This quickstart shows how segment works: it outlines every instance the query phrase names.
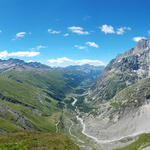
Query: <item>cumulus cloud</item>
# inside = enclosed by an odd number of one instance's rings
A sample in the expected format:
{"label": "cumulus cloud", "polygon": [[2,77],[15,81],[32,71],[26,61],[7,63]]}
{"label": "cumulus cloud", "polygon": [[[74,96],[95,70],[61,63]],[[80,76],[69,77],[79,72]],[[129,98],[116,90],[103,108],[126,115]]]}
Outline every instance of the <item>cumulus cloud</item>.
{"label": "cumulus cloud", "polygon": [[26,51],[14,52],[8,53],[8,51],[4,50],[6,51],[1,51],[0,54],[0,58],[13,57],[32,57],[36,56],[40,54],[40,52],[30,52]]}
{"label": "cumulus cloud", "polygon": [[114,28],[113,26],[109,25],[105,25],[107,24],[101,26],[103,27],[100,27],[101,31],[105,33],[106,34],[114,34],[115,33]]}
{"label": "cumulus cloud", "polygon": [[146,39],[146,37],[135,37],[134,36],[133,41],[138,42],[143,39]]}
{"label": "cumulus cloud", "polygon": [[81,59],[75,60],[65,57],[61,57],[63,58],[51,59],[49,59],[48,62],[49,62],[51,66],[56,66],[54,67],[59,66],[64,67],[70,65],[80,65],[89,64],[97,66],[105,66],[105,65],[102,61],[98,60],[85,59]]}
{"label": "cumulus cloud", "polygon": [[72,62],[72,60],[66,57],[61,57],[63,58],[53,59],[49,59],[48,62],[53,64],[54,63],[60,64],[64,62]]}
{"label": "cumulus cloud", "polygon": [[66,33],[62,36],[66,37],[69,36],[69,33]]}
{"label": "cumulus cloud", "polygon": [[69,29],[70,31],[79,35],[88,35],[90,33],[87,31],[83,31],[85,30],[81,27],[71,26],[73,27],[68,27],[68,31]]}
{"label": "cumulus cloud", "polygon": [[105,33],[106,34],[113,34],[122,35],[126,32],[124,31],[129,31],[132,29],[129,27],[121,27],[116,29],[115,30],[113,26],[109,25],[105,25],[107,24],[103,25],[100,27],[101,31]]}
{"label": "cumulus cloud", "polygon": [[86,42],[86,45],[91,46],[89,47],[99,48],[99,45],[94,42]]}
{"label": "cumulus cloud", "polygon": [[8,52],[5,50],[6,51],[1,51],[0,54],[0,60],[2,58],[6,58],[8,56]]}
{"label": "cumulus cloud", "polygon": [[130,31],[132,29],[129,27],[120,27],[122,28],[118,28],[116,32],[116,34],[121,35],[123,35],[126,30]]}
{"label": "cumulus cloud", "polygon": [[0,30],[0,33],[2,33],[2,30]]}
{"label": "cumulus cloud", "polygon": [[62,31],[51,30],[53,29],[48,29],[48,32],[51,34],[60,34],[61,32]]}
{"label": "cumulus cloud", "polygon": [[86,47],[85,46],[75,45],[74,47],[81,50],[86,49]]}
{"label": "cumulus cloud", "polygon": [[31,50],[38,50],[46,48],[46,46],[40,45],[39,45],[34,48],[29,49]]}

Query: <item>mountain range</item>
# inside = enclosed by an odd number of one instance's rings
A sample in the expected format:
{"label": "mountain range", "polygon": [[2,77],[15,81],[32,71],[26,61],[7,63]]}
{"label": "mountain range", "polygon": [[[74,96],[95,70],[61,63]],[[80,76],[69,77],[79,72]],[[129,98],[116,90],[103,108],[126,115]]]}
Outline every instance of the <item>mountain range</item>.
{"label": "mountain range", "polygon": [[[35,131],[35,136],[38,134],[37,138],[37,142],[44,134],[43,132],[49,132],[56,135],[60,141],[60,144],[53,143],[54,149],[59,146],[63,150],[65,146],[72,149],[78,149],[76,145],[70,142],[72,141],[67,138],[65,142],[61,139],[63,136],[64,140],[66,137],[60,133],[56,133],[58,127],[55,127],[59,119],[60,125],[63,124],[61,119],[63,114],[62,110],[64,106],[64,101],[68,94],[82,92],[90,86],[103,70],[104,66],[97,67],[88,65],[78,66],[72,66],[64,68],[52,68],[46,65],[40,63],[34,62],[27,63],[22,60],[16,59],[11,59],[5,60],[0,60],[0,123],[0,134],[3,134],[7,136],[8,133],[18,133],[18,135],[12,135],[12,138],[17,137],[14,139],[19,140],[20,134],[23,136],[27,134],[33,134],[31,133],[21,133],[27,131]],[[5,147],[0,141],[0,149],[4,149],[10,146],[12,141],[5,137],[10,143],[5,143]],[[27,147],[27,145],[23,143],[22,147]],[[12,144],[12,149],[17,147]],[[52,136],[50,134],[45,136]],[[87,68],[85,70],[81,68]],[[37,131],[41,133],[36,133]],[[29,140],[30,137],[26,139]],[[46,145],[49,147],[49,144]]]}
{"label": "mountain range", "polygon": [[[89,65],[61,67],[53,68],[37,62],[31,62],[27,63],[22,60],[16,59],[0,60],[0,134],[4,135],[0,137],[0,149],[6,149],[6,147],[32,149],[37,143],[42,141],[41,137],[48,136],[51,140],[53,136],[58,138],[51,142],[53,146],[53,149],[64,149],[103,150],[112,150],[116,149],[121,150],[144,150],[144,148],[150,148],[150,64],[150,40],[141,40],[135,47],[122,54],[118,55],[115,59],[111,60],[107,66],[95,66]],[[49,142],[50,141],[45,140],[46,149],[50,148]],[[21,143],[16,147],[15,142],[19,142],[21,138]],[[38,149],[42,148],[41,142]],[[34,144],[34,135],[36,141]]]}
{"label": "mountain range", "polygon": [[[90,89],[86,98],[86,103],[94,108],[89,112],[88,111],[89,115],[84,115],[84,118],[87,129],[87,133],[97,138],[100,142],[98,143],[99,147],[106,149],[113,149],[124,146],[132,142],[141,134],[150,132],[150,128],[149,124],[150,118],[150,73],[150,40],[141,40],[135,47],[123,54],[119,55],[108,64],[103,72],[94,84]],[[134,148],[135,149],[142,149],[144,146],[144,144]]]}

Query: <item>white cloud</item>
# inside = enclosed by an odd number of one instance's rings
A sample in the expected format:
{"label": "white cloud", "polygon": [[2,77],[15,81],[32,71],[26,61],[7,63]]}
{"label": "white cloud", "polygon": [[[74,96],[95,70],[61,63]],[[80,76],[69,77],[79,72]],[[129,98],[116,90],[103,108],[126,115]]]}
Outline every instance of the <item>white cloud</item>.
{"label": "white cloud", "polygon": [[1,51],[0,54],[0,60],[2,58],[6,58],[8,54],[9,53],[5,50],[6,51]]}
{"label": "white cloud", "polygon": [[26,32],[20,32],[16,34],[16,38],[21,38],[25,36],[26,34]]}
{"label": "white cloud", "polygon": [[22,38],[28,33],[24,32],[20,32],[18,33],[14,36],[16,37],[11,40],[15,40],[19,38]]}
{"label": "white cloud", "polygon": [[149,36],[150,34],[150,29],[148,32]]}
{"label": "white cloud", "polygon": [[125,31],[124,28],[120,27],[122,28],[118,28],[116,32],[119,36],[120,35],[124,34]]}
{"label": "white cloud", "polygon": [[6,51],[1,51],[0,54],[0,58],[13,57],[32,57],[36,56],[40,54],[40,52],[31,52],[25,51],[15,52],[9,53],[5,50]]}
{"label": "white cloud", "polygon": [[72,60],[66,57],[61,57],[63,58],[53,59],[49,59],[48,62],[53,64],[54,63],[60,64],[64,62],[72,62]]}
{"label": "white cloud", "polygon": [[75,45],[74,47],[81,50],[86,49],[86,47],[85,46]]}
{"label": "white cloud", "polygon": [[105,33],[106,34],[113,34],[122,35],[126,32],[124,31],[129,31],[132,29],[129,27],[122,27],[118,28],[115,30],[113,26],[109,25],[105,25],[107,24],[101,26],[103,27],[100,27],[101,31]]}
{"label": "white cloud", "polygon": [[23,57],[32,57],[36,56],[40,54],[40,52],[33,52],[23,51],[19,51],[21,52],[16,52],[8,53],[8,56],[12,56]]}
{"label": "white cloud", "polygon": [[54,59],[49,59],[48,62],[49,62],[51,66],[56,66],[54,67],[59,66],[64,67],[70,65],[80,65],[89,64],[97,66],[104,65],[105,65],[102,61],[98,60],[84,59],[75,60],[67,58],[68,57],[64,57],[60,58]]}
{"label": "white cloud", "polygon": [[29,49],[31,50],[38,50],[46,48],[46,46],[40,45],[39,45],[34,48]]}
{"label": "white cloud", "polygon": [[41,49],[46,48],[46,46],[38,45],[37,48],[37,50]]}
{"label": "white cloud", "polygon": [[134,36],[133,41],[138,42],[143,39],[146,39],[146,37],[135,37]]}
{"label": "white cloud", "polygon": [[73,31],[74,30],[83,30],[83,28],[81,27],[71,26],[73,27],[68,27],[68,29]]}
{"label": "white cloud", "polygon": [[123,35],[126,30],[130,31],[132,29],[129,27],[119,27],[121,28],[117,28],[116,34],[121,35]]}
{"label": "white cloud", "polygon": [[51,30],[53,29],[48,29],[48,32],[51,34],[60,34],[61,32],[62,31]]}
{"label": "white cloud", "polygon": [[99,60],[94,60],[86,59],[82,59],[80,60],[76,60],[75,63],[77,63],[79,65],[87,64],[100,65],[106,65],[104,63]]}
{"label": "white cloud", "polygon": [[89,47],[99,48],[99,45],[94,42],[86,42],[86,45],[91,46]]}
{"label": "white cloud", "polygon": [[68,31],[69,29],[70,31],[79,35],[88,35],[90,33],[87,31],[83,31],[85,30],[81,27],[71,26],[73,27],[68,27]]}
{"label": "white cloud", "polygon": [[105,25],[107,24],[101,26],[103,27],[100,27],[101,31],[105,33],[106,34],[114,34],[115,33],[114,28],[113,26],[109,25]]}
{"label": "white cloud", "polygon": [[62,36],[66,37],[69,36],[69,33],[66,33]]}
{"label": "white cloud", "polygon": [[2,30],[0,30],[0,33],[2,33]]}

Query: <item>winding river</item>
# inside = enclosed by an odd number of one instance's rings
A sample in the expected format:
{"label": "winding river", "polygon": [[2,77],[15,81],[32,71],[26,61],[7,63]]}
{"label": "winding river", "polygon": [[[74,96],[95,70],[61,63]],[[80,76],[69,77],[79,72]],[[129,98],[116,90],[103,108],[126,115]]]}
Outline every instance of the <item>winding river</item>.
{"label": "winding river", "polygon": [[[86,134],[86,126],[83,120],[80,116],[80,113],[77,107],[77,105],[75,110],[77,114],[76,117],[78,121],[79,121],[82,126],[82,135],[83,133],[86,137],[90,138],[96,142],[99,143],[103,144],[108,143],[115,142],[121,140],[125,138],[138,136],[139,135],[146,132],[147,131],[145,131],[134,133],[130,135],[126,136],[122,136],[122,137],[111,140],[100,140],[97,138],[93,136],[88,134],[87,132]],[[76,98],[72,98],[75,100],[72,102],[72,106],[76,106],[75,105],[77,101],[77,99]]]}

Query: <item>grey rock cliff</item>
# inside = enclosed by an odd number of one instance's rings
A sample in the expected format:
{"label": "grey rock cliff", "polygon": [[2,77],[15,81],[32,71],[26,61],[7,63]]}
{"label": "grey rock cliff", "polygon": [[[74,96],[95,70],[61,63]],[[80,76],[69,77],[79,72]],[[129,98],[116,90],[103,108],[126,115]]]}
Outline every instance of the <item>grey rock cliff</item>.
{"label": "grey rock cliff", "polygon": [[141,40],[136,46],[125,53],[120,55],[119,55],[108,64],[105,69],[102,75],[100,75],[99,79],[98,79],[89,92],[89,97],[94,100],[98,99],[102,101],[104,100],[108,100],[114,97],[116,93],[127,87],[132,84],[150,75],[150,40]]}

